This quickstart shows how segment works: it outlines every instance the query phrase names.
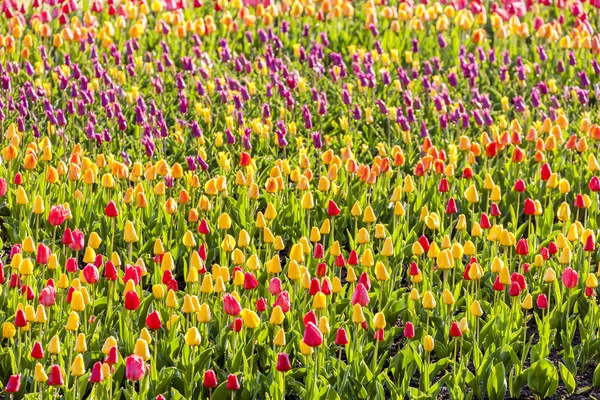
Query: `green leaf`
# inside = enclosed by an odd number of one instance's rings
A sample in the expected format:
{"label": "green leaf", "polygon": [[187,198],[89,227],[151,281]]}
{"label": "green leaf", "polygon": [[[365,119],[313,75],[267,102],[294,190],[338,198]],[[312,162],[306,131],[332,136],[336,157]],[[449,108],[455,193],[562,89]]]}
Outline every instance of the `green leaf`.
{"label": "green leaf", "polygon": [[594,372],[593,379],[593,381],[592,382],[594,387],[599,388],[600,386],[600,364],[598,364]]}
{"label": "green leaf", "polygon": [[544,358],[533,364],[528,370],[529,370],[527,382],[530,389],[539,396],[545,398],[554,394],[558,386],[558,375],[555,367],[549,359]]}
{"label": "green leaf", "polygon": [[559,363],[559,369],[561,376],[562,379],[566,389],[569,394],[573,394],[576,388],[576,382],[571,372],[563,363]]}
{"label": "green leaf", "polygon": [[498,362],[492,369],[492,371],[488,378],[486,386],[488,395],[491,400],[499,400],[504,399],[507,389],[507,383],[505,375],[506,373],[504,365],[502,362]]}

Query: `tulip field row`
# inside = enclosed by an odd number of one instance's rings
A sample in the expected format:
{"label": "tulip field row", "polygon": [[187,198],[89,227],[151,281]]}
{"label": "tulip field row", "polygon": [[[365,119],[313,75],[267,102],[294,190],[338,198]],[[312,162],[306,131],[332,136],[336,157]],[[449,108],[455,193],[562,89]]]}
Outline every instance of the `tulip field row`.
{"label": "tulip field row", "polygon": [[0,21],[0,389],[5,399],[419,399],[592,398],[600,395],[600,312],[598,302],[600,198],[600,15],[599,0],[482,1],[290,0],[3,0]]}

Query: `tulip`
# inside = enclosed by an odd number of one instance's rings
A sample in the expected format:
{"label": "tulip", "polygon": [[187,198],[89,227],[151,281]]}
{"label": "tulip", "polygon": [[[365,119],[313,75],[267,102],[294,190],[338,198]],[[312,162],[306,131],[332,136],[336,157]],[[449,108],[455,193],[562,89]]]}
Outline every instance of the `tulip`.
{"label": "tulip", "polygon": [[5,392],[7,393],[11,393],[11,397],[13,393],[17,393],[20,389],[21,380],[21,376],[20,374],[18,375],[11,375],[5,387]]}
{"label": "tulip", "polygon": [[223,307],[226,313],[230,316],[235,316],[239,315],[242,310],[242,309],[238,301],[235,297],[228,293],[226,293],[223,297]]}
{"label": "tulip", "polygon": [[258,327],[260,323],[260,319],[256,313],[248,309],[243,309],[240,313],[241,316],[243,321],[244,325],[251,329],[254,329]]}
{"label": "tulip", "polygon": [[[71,374],[75,377],[79,377],[83,375],[85,372],[85,366],[84,362],[83,357],[81,354],[77,354],[71,366],[70,370]],[[77,385],[78,380],[76,379],[75,381]]]}
{"label": "tulip", "polygon": [[89,382],[96,383],[100,383],[104,380],[104,376],[102,368],[102,362],[98,361],[93,365],[92,370],[90,374],[89,381]]}
{"label": "tulip", "polygon": [[140,300],[139,296],[136,291],[129,291],[125,294],[124,299],[124,303],[125,309],[132,311],[136,311],[140,304]]}
{"label": "tulip", "polygon": [[323,342],[323,336],[316,325],[312,322],[308,322],[305,328],[304,336],[303,340],[305,344],[311,347],[316,347],[320,346]]}
{"label": "tulip", "polygon": [[403,333],[404,337],[408,338],[406,339],[410,339],[414,338],[415,334],[415,329],[413,324],[410,321],[406,323]]}
{"label": "tulip", "polygon": [[145,365],[144,359],[137,355],[132,355],[125,358],[125,369],[126,379],[130,381],[138,381],[144,377],[145,373]]}
{"label": "tulip", "polygon": [[203,382],[204,387],[211,389],[211,394],[212,392],[212,388],[216,388],[218,384],[216,375],[214,371],[212,370],[207,370],[206,372],[205,370]]}
{"label": "tulip", "polygon": [[185,336],[185,340],[187,345],[191,347],[195,347],[200,345],[201,341],[201,337],[199,332],[197,328],[195,327],[191,327],[187,332]]}
{"label": "tulip", "polygon": [[571,289],[577,286],[578,282],[578,273],[571,268],[572,267],[567,267],[563,272],[561,276],[561,279],[566,288]]}
{"label": "tulip", "polygon": [[237,376],[233,374],[229,374],[227,378],[227,382],[226,386],[227,390],[232,391],[236,391],[240,389],[240,385]]}
{"label": "tulip", "polygon": [[54,364],[51,368],[50,374],[48,380],[48,385],[53,386],[62,386],[64,383],[64,379],[62,371],[59,365]]}
{"label": "tulip", "polygon": [[291,370],[291,363],[288,355],[284,353],[279,353],[277,358],[276,369],[278,371],[284,373],[290,370]]}
{"label": "tulip", "polygon": [[33,378],[35,382],[40,383],[45,382],[49,379],[45,371],[43,366],[39,362],[35,365]]}

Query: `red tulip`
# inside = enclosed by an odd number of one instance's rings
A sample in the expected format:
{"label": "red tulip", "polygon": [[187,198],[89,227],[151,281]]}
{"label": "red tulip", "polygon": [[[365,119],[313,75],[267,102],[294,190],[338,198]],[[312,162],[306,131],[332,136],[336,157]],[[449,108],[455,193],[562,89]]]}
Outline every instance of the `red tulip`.
{"label": "red tulip", "polygon": [[514,191],[519,192],[524,192],[526,191],[526,187],[525,182],[521,179],[519,179],[515,182],[514,187]]}
{"label": "red tulip", "polygon": [[69,245],[73,242],[73,238],[71,229],[68,227],[66,227],[62,237],[62,241],[61,241],[63,245]]}
{"label": "red tulip", "polygon": [[76,229],[71,232],[71,233],[73,240],[69,245],[70,248],[75,251],[79,251],[83,249],[85,240],[85,236],[82,231],[78,230],[80,229]]}
{"label": "red tulip", "polygon": [[358,284],[362,284],[366,289],[368,291],[370,290],[371,286],[371,284],[369,276],[366,272],[363,272],[360,276],[358,280]]}
{"label": "red tulip", "polygon": [[541,167],[540,172],[541,179],[542,181],[546,181],[549,180],[552,174],[552,172],[551,168],[548,163],[544,163]]}
{"label": "red tulip", "polygon": [[119,361],[119,357],[117,347],[114,346],[109,349],[109,352],[104,362],[112,366],[113,365],[117,364]]}
{"label": "red tulip", "polygon": [[316,347],[320,346],[323,342],[323,336],[316,325],[312,322],[308,322],[305,328],[304,337],[303,339],[305,344],[311,347]]}
{"label": "red tulip", "polygon": [[325,276],[321,285],[321,292],[327,296],[331,294],[332,293],[332,289],[331,284],[328,278],[326,277]]}
{"label": "red tulip", "polygon": [[124,303],[126,309],[132,311],[137,310],[140,304],[140,300],[139,296],[136,291],[132,290],[130,291],[129,291],[125,294]]}
{"label": "red tulip", "polygon": [[48,385],[53,386],[62,386],[64,383],[64,379],[62,371],[59,365],[55,364],[53,365],[52,365],[50,373],[48,379]]}
{"label": "red tulip", "polygon": [[21,375],[19,374],[17,375],[12,375],[10,376],[5,388],[5,392],[8,393],[16,393],[19,391],[20,387],[21,379]]}
{"label": "red tulip", "polygon": [[348,260],[348,264],[352,266],[354,266],[358,265],[359,262],[357,252],[354,250],[352,250],[349,255]]}
{"label": "red tulip", "polygon": [[75,273],[78,272],[78,263],[76,259],[72,257],[68,259],[67,260],[65,266],[67,272],[71,273]]}
{"label": "red tulip", "polygon": [[252,290],[257,288],[258,286],[258,281],[256,277],[250,272],[246,272],[244,275],[244,289],[248,290]]}
{"label": "red tulip", "polygon": [[509,289],[509,294],[510,296],[514,297],[518,296],[521,292],[521,289],[518,283],[516,282],[512,282]]}
{"label": "red tulip", "polygon": [[51,249],[47,246],[42,243],[41,242],[38,246],[37,250],[36,259],[36,263],[40,264],[41,265],[45,265],[48,263],[51,253]]}
{"label": "red tulip", "polygon": [[344,346],[348,344],[349,342],[346,330],[342,327],[340,327],[337,331],[335,341],[336,344],[340,346]]}
{"label": "red tulip", "polygon": [[527,198],[524,203],[524,214],[527,215],[535,215],[536,211],[535,203],[532,199],[528,198]]}
{"label": "red tulip", "polygon": [[105,215],[109,218],[115,218],[119,215],[118,210],[114,201],[112,199],[107,205],[105,208]]}
{"label": "red tulip", "polygon": [[58,226],[62,224],[66,219],[69,213],[67,209],[63,206],[61,205],[57,205],[59,206],[52,206],[49,213],[48,219],[49,223],[53,226]]}
{"label": "red tulip", "polygon": [[9,284],[10,288],[20,288],[21,286],[21,281],[20,277],[17,273],[13,273],[11,276],[10,282]]}
{"label": "red tulip", "polygon": [[114,281],[117,280],[118,276],[117,270],[112,261],[108,260],[106,263],[103,274],[106,279],[110,281]]}
{"label": "red tulip", "polygon": [[412,276],[417,276],[420,272],[420,271],[416,262],[412,261],[409,268],[409,275]]}
{"label": "red tulip", "polygon": [[491,228],[491,224],[487,215],[485,214],[487,213],[482,213],[481,217],[480,218],[480,227],[484,229],[488,229]]}
{"label": "red tulip", "polygon": [[525,156],[525,154],[523,150],[520,147],[516,146],[513,152],[512,159],[513,162],[518,163],[522,162]]}
{"label": "red tulip", "polygon": [[415,329],[413,324],[410,321],[406,323],[403,334],[407,339],[411,339],[414,338],[415,334]]}
{"label": "red tulip", "polygon": [[210,234],[210,229],[206,220],[204,219],[202,219],[198,227],[198,232],[201,234],[206,235]]}
{"label": "red tulip", "polygon": [[454,198],[450,198],[448,201],[445,212],[448,214],[452,215],[457,213],[457,207]]}
{"label": "red tulip", "polygon": [[206,370],[204,374],[204,378],[203,383],[204,387],[209,388],[213,388],[217,386],[218,384],[217,378],[215,372],[212,370]]}
{"label": "red tulip", "polygon": [[266,311],[266,309],[267,303],[265,298],[262,297],[258,299],[256,303],[256,311],[258,312],[262,312]]}
{"label": "red tulip", "polygon": [[40,304],[41,304],[46,307],[50,307],[55,304],[56,298],[56,289],[52,286],[48,285],[40,292],[39,299]]}
{"label": "red tulip", "polygon": [[584,247],[584,251],[589,252],[591,252],[595,250],[595,239],[593,235],[589,235],[586,240],[585,246]]}
{"label": "red tulip", "polygon": [[335,265],[340,268],[345,267],[346,263],[346,261],[344,258],[343,254],[339,254],[335,259]]}
{"label": "red tulip", "polygon": [[160,318],[160,314],[155,310],[149,314],[146,319],[146,325],[148,329],[153,330],[157,330],[162,328],[162,322]]}
{"label": "red tulip", "polygon": [[140,356],[134,355],[129,355],[125,360],[126,375],[126,379],[132,381],[138,381],[145,376],[145,364],[144,360]]}
{"label": "red tulip", "polygon": [[38,341],[36,341],[33,346],[31,352],[31,357],[35,359],[42,359],[44,356],[44,352],[41,343]]}
{"label": "red tulip", "polygon": [[473,175],[473,172],[471,168],[470,167],[466,167],[465,169],[464,167],[462,174],[462,178],[465,179],[469,180],[472,179]]}
{"label": "red tulip", "polygon": [[136,286],[137,285],[138,285],[140,281],[141,277],[141,268],[138,267],[140,266],[135,266],[127,265],[125,268],[125,272],[123,278],[123,282],[125,283],[130,280],[132,280]]}
{"label": "red tulip", "polygon": [[198,253],[200,257],[203,261],[206,261],[207,255],[207,250],[205,244],[203,244],[205,243],[201,244],[199,249],[198,252]]}
{"label": "red tulip", "polygon": [[225,293],[223,297],[224,311],[230,316],[235,316],[239,315],[242,309],[238,301],[235,297],[228,293]]}
{"label": "red tulip", "polygon": [[538,295],[536,301],[537,307],[540,309],[547,309],[548,307],[548,300],[545,294],[541,293],[543,294]]}
{"label": "red tulip", "polygon": [[320,244],[322,243],[316,243],[313,253],[313,257],[318,260],[322,259],[324,256],[324,250],[322,245]]}
{"label": "red tulip", "polygon": [[496,291],[502,291],[504,290],[504,286],[500,281],[499,277],[496,277],[496,278],[493,284],[493,289]]}
{"label": "red tulip", "polygon": [[578,193],[574,202],[574,206],[577,208],[585,208],[585,203],[582,195]]}
{"label": "red tulip", "polygon": [[422,235],[418,240],[419,243],[423,249],[425,253],[429,251],[430,247],[430,245],[429,241],[426,236]]}
{"label": "red tulip", "polygon": [[284,372],[284,373],[290,370],[291,370],[291,365],[290,360],[288,354],[284,353],[279,353],[277,359],[276,370],[280,372]]}
{"label": "red tulip", "polygon": [[28,322],[25,315],[24,311],[22,309],[18,309],[15,314],[15,323],[14,323],[17,328],[21,328],[26,326]]}
{"label": "red tulip", "polygon": [[494,217],[498,217],[502,215],[497,204],[496,203],[492,203],[490,207],[490,215],[492,215]]}
{"label": "red tulip", "polygon": [[167,270],[163,272],[163,273],[161,282],[166,285],[167,284],[173,279],[172,271],[171,270]]}
{"label": "red tulip", "polygon": [[27,285],[23,285],[21,288],[21,294],[22,296],[25,292],[26,293],[26,297],[28,301],[31,301],[35,299],[35,295],[31,286]]}
{"label": "red tulip", "polygon": [[237,377],[235,374],[231,374],[229,375],[228,375],[226,388],[230,391],[235,391],[240,389],[240,385]]}
{"label": "red tulip", "polygon": [[21,173],[17,173],[14,178],[14,184],[17,185],[21,185],[23,181],[22,175]]}
{"label": "red tulip", "polygon": [[309,290],[309,294],[312,296],[315,296],[320,290],[320,284],[318,279],[316,278],[312,278],[310,284]]}
{"label": "red tulip", "polygon": [[232,330],[238,333],[240,332],[243,326],[243,321],[240,317],[234,319],[230,326],[230,330]]}
{"label": "red tulip", "polygon": [[0,178],[0,198],[4,196],[6,194],[7,190],[7,182],[5,178]]}
{"label": "red tulip", "polygon": [[377,331],[376,329],[374,336],[374,340],[379,341],[384,341],[385,339],[384,329],[378,329]]}
{"label": "red tulip", "polygon": [[528,242],[526,239],[521,239],[517,242],[516,249],[516,253],[519,255],[525,256],[528,255],[529,251]]}
{"label": "red tulip", "polygon": [[310,311],[304,315],[303,319],[303,323],[305,326],[309,323],[313,323],[315,326],[317,323],[317,319],[316,314],[314,310],[312,310]]}
{"label": "red tulip", "polygon": [[367,290],[363,284],[359,283],[356,288],[352,296],[352,305],[360,304],[363,308],[364,307],[370,302],[369,296]]}
{"label": "red tulip", "polygon": [[454,321],[453,321],[450,328],[450,332],[449,332],[451,337],[460,337],[462,336],[462,332],[460,329],[459,324]]}
{"label": "red tulip", "polygon": [[277,277],[273,277],[269,283],[268,289],[272,296],[277,296],[281,293],[282,289],[282,285],[281,280]]}
{"label": "red tulip", "polygon": [[330,200],[329,201],[327,211],[328,216],[333,217],[333,216],[337,216],[339,215],[341,211],[335,202],[336,201]]}
{"label": "red tulip", "polygon": [[559,250],[556,244],[552,241],[548,243],[548,250],[550,255],[554,255],[558,253]]}
{"label": "red tulip", "polygon": [[598,176],[593,176],[590,181],[588,185],[589,189],[594,192],[596,192],[600,191],[600,178],[596,177]]}
{"label": "red tulip", "polygon": [[549,253],[548,248],[544,247],[542,247],[539,252],[542,257],[544,260],[548,260],[549,256],[550,256]]}
{"label": "red tulip", "polygon": [[286,313],[290,310],[291,305],[289,295],[290,294],[286,291],[282,291],[278,296],[276,300],[273,304],[273,307],[280,306],[283,312]]}
{"label": "red tulip", "polygon": [[104,375],[102,369],[102,362],[98,361],[93,365],[92,370],[89,378],[89,382],[95,383],[99,383],[103,381],[104,379]]}
{"label": "red tulip", "polygon": [[563,272],[561,277],[562,281],[565,286],[566,287],[570,289],[576,287],[578,282],[578,273],[571,268],[572,267],[567,267]]}
{"label": "red tulip", "polygon": [[21,244],[14,244],[11,248],[10,259],[11,259],[17,254],[22,254],[22,249]]}
{"label": "red tulip", "polygon": [[83,268],[83,273],[85,280],[88,284],[92,284],[92,285],[97,283],[99,279],[99,274],[98,270],[96,266],[92,264],[88,264]]}
{"label": "red tulip", "polygon": [[516,272],[514,272],[511,276],[511,282],[515,282],[518,284],[521,291],[527,289],[527,285],[523,275]]}
{"label": "red tulip", "polygon": [[444,176],[440,182],[438,189],[438,192],[443,193],[445,193],[449,191],[449,185],[448,181]]}
{"label": "red tulip", "polygon": [[485,149],[486,153],[486,155],[488,158],[492,158],[496,156],[498,152],[498,143],[495,141],[487,144]]}
{"label": "red tulip", "polygon": [[251,164],[251,157],[248,153],[244,152],[241,152],[240,157],[240,166],[245,167]]}
{"label": "red tulip", "polygon": [[470,270],[471,266],[471,263],[468,263],[465,267],[464,274],[463,272],[463,277],[465,280],[470,281],[471,279],[469,275]]}

